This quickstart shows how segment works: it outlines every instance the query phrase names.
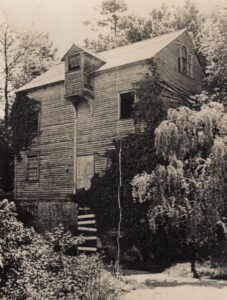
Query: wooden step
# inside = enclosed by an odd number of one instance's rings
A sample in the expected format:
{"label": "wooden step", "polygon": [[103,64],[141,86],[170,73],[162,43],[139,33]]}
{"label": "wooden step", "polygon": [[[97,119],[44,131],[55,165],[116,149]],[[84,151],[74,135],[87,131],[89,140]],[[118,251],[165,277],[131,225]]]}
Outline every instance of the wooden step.
{"label": "wooden step", "polygon": [[87,207],[86,207],[79,207],[79,210],[83,211],[87,211],[91,209]]}
{"label": "wooden step", "polygon": [[97,236],[84,236],[82,237],[86,240],[97,240]]}
{"label": "wooden step", "polygon": [[85,221],[78,221],[78,225],[83,225],[96,224],[96,221],[94,220],[87,220]]}
{"label": "wooden step", "polygon": [[88,214],[84,215],[78,215],[78,219],[84,219],[91,218],[95,218],[95,215],[93,214]]}
{"label": "wooden step", "polygon": [[97,252],[97,248],[95,247],[85,247],[81,246],[77,248],[79,251],[88,251]]}
{"label": "wooden step", "polygon": [[97,229],[96,228],[86,227],[78,227],[78,230],[82,231],[86,231],[97,232]]}

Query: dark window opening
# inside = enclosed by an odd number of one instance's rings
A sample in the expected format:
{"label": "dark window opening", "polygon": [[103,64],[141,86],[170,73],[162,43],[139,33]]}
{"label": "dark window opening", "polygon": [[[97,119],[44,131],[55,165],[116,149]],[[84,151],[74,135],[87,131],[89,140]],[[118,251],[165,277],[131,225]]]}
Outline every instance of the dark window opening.
{"label": "dark window opening", "polygon": [[193,58],[191,54],[190,54],[188,59],[189,63],[189,75],[192,79],[193,77]]}
{"label": "dark window opening", "polygon": [[29,155],[27,158],[27,181],[31,182],[38,181],[39,179],[39,156],[37,155]]}
{"label": "dark window opening", "polygon": [[188,59],[187,54],[187,50],[185,46],[183,46],[182,49],[182,73],[186,75],[187,75]]}
{"label": "dark window opening", "polygon": [[134,98],[134,92],[126,92],[128,93],[124,93],[120,94],[120,119],[126,119],[131,118],[132,110],[133,110]]}
{"label": "dark window opening", "polygon": [[68,58],[68,70],[71,71],[75,71],[80,69],[80,57],[77,55],[70,55]]}
{"label": "dark window opening", "polygon": [[33,133],[35,134],[39,133],[40,123],[40,111],[38,110],[36,110],[32,113],[31,118],[31,125]]}

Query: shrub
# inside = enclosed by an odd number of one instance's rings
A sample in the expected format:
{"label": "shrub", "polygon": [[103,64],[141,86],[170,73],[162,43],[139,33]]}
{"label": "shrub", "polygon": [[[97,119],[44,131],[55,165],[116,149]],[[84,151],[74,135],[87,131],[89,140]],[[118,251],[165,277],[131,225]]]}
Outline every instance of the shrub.
{"label": "shrub", "polygon": [[0,202],[0,299],[89,299],[104,299],[109,295],[114,298],[118,297],[124,290],[122,284],[113,277],[111,273],[107,271],[99,255],[88,256],[82,255],[75,255],[75,251],[78,244],[82,242],[84,238],[72,236],[68,231],[65,234],[63,226],[58,227],[53,233],[49,233],[44,236],[39,235],[32,229],[24,227],[22,223],[17,220],[14,203],[4,200]]}

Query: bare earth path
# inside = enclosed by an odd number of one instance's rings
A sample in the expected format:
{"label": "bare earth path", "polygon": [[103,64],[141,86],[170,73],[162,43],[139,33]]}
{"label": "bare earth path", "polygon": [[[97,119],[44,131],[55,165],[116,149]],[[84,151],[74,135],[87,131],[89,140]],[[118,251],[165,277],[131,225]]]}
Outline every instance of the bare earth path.
{"label": "bare earth path", "polygon": [[227,281],[219,280],[215,280],[205,279],[199,280],[191,278],[190,272],[184,274],[180,274],[168,272],[157,274],[145,274],[124,276],[125,279],[133,285],[135,289],[127,294],[121,299],[126,300],[227,300]]}
{"label": "bare earth path", "polygon": [[147,289],[140,289],[133,291],[126,295],[123,299],[126,300],[150,300],[148,299],[155,300],[227,300],[227,288],[226,286],[222,288],[214,287],[193,286],[187,285],[182,286],[168,287],[158,287],[151,289],[145,288]]}

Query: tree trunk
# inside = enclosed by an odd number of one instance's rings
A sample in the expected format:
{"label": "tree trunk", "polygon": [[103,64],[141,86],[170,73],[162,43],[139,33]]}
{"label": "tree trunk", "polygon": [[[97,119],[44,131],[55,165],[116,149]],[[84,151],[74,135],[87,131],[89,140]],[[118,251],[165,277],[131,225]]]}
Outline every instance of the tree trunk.
{"label": "tree trunk", "polygon": [[195,278],[199,279],[200,277],[196,269],[196,260],[194,256],[191,260],[191,271],[193,274],[193,278]]}
{"label": "tree trunk", "polygon": [[195,278],[199,279],[200,277],[196,269],[196,252],[197,254],[196,249],[195,242],[193,242],[191,246],[192,247],[191,256],[191,271],[193,274],[193,278]]}
{"label": "tree trunk", "polygon": [[8,27],[7,25],[4,35],[4,60],[5,68],[4,72],[5,78],[4,91],[5,109],[4,108],[5,116],[5,127],[8,132],[9,120],[9,105],[8,88],[9,74],[8,57]]}

